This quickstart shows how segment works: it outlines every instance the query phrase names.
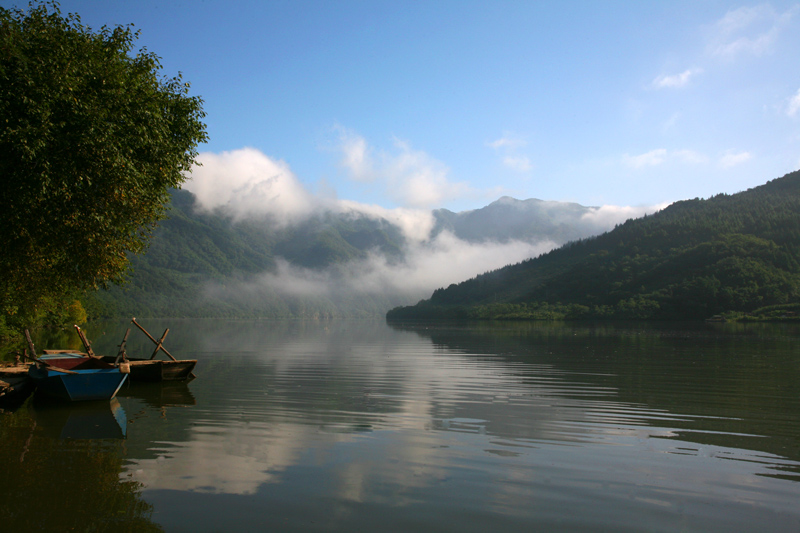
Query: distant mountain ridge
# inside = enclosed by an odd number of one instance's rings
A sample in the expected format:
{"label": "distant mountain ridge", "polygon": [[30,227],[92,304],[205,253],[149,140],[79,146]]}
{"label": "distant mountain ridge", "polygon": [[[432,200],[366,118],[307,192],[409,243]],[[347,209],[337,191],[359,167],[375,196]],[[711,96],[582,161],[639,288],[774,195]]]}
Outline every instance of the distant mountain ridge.
{"label": "distant mountain ridge", "polygon": [[678,202],[655,214],[627,222],[604,234],[574,242],[536,258],[480,275],[467,281],[434,291],[431,297],[414,306],[394,308],[386,317],[391,319],[472,318],[513,319],[600,318],[698,319],[725,312],[746,313],[772,306],[780,313],[797,313],[800,302],[800,174],[800,170],[742,193]]}
{"label": "distant mountain ridge", "polygon": [[[289,298],[279,290],[258,289],[240,298],[224,297],[224,288],[248,283],[265,274],[278,272],[281,266],[326,273],[335,282],[347,265],[379,256],[388,263],[403,264],[409,249],[409,242],[400,226],[386,219],[357,212],[321,212],[298,223],[280,226],[261,220],[235,221],[223,212],[210,213],[199,209],[194,194],[184,190],[174,190],[169,216],[155,231],[150,247],[145,255],[132,258],[133,273],[128,286],[111,288],[98,294],[93,313],[103,315],[170,316],[253,316],[276,317],[312,316],[382,316],[386,310],[408,299],[406,294],[351,297],[339,297],[339,302],[319,293]],[[467,243],[518,241],[561,244],[595,234],[602,230],[587,220],[586,215],[596,209],[572,203],[520,200],[504,197],[483,208],[457,213],[442,208],[433,212],[433,228],[429,237],[431,242],[447,231]],[[216,287],[211,295],[208,286]]]}
{"label": "distant mountain ridge", "polygon": [[596,208],[583,206],[575,203],[547,201],[537,199],[519,200],[505,196],[483,208],[456,213],[445,209],[434,210],[433,214],[436,219],[435,234],[441,231],[448,230],[461,239],[472,242],[489,240],[503,242],[511,240],[535,240],[548,239],[560,244],[597,234],[596,226],[588,222],[586,216]]}

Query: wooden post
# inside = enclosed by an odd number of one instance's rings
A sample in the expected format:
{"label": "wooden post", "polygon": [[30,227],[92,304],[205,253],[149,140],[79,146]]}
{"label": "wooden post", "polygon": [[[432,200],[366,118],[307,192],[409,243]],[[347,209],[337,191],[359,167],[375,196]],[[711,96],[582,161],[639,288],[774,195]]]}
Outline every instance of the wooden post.
{"label": "wooden post", "polygon": [[31,351],[31,359],[38,363],[47,367],[51,370],[64,373],[72,374],[76,374],[76,372],[69,370],[56,367],[38,358],[36,354],[35,348],[33,343],[28,329],[26,328],[24,331],[27,342],[29,347]]}
{"label": "wooden post", "polygon": [[[131,321],[153,342],[158,345],[160,343],[153,337],[137,322],[135,318]],[[164,351],[173,361],[177,361],[177,359],[171,355],[167,349],[162,346],[160,349]]]}
{"label": "wooden post", "polygon": [[75,328],[85,348],[88,355],[93,358],[99,358],[94,353],[88,340],[85,335],[81,329],[78,325],[74,325]]}
{"label": "wooden post", "polygon": [[31,357],[33,360],[37,360],[35,348],[30,334],[28,329],[26,328],[24,331],[28,346],[31,352]]}
{"label": "wooden post", "polygon": [[119,347],[118,353],[115,362],[116,365],[122,358],[122,361],[127,361],[126,344],[129,335],[131,330],[130,328],[127,328],[126,332],[122,341]]}
{"label": "wooden post", "polygon": [[160,350],[164,350],[162,344],[166,337],[169,332],[169,329],[167,328],[161,338],[158,340],[157,345],[155,350],[151,356],[150,360],[153,360],[156,356]]}
{"label": "wooden post", "polygon": [[[131,321],[134,324],[153,342],[158,346],[156,352],[160,349],[169,357],[174,361],[178,361],[167,349],[162,346],[160,346],[160,342],[153,337],[138,323],[134,317]],[[191,377],[197,377],[192,371],[190,374]],[[167,330],[161,340],[165,337],[169,330]]]}

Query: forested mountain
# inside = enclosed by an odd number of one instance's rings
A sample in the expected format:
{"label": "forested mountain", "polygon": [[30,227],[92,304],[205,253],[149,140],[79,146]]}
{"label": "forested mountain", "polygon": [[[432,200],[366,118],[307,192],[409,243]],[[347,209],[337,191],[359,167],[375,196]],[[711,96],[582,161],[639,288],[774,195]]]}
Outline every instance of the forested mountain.
{"label": "forested mountain", "polygon": [[386,315],[391,319],[460,317],[465,318],[588,318],[592,317],[682,319],[706,318],[725,312],[748,313],[767,306],[775,306],[782,313],[792,313],[800,295],[800,174],[799,170],[742,193],[678,202],[655,214],[626,222],[605,234],[572,242],[539,257],[484,274],[459,284],[436,290],[431,297],[412,307],[395,308]]}
{"label": "forested mountain", "polygon": [[[197,209],[196,198],[189,191],[174,190],[169,217],[155,231],[149,250],[144,255],[132,257],[132,274],[127,285],[102,291],[86,307],[93,316],[292,317],[327,316],[381,316],[393,306],[414,300],[402,292],[348,293],[339,282],[355,264],[373,257],[390,264],[403,264],[410,246],[400,226],[384,219],[356,212],[338,213],[327,211],[292,225],[276,225],[266,220],[235,220],[221,212],[208,213]],[[429,240],[447,231],[465,242],[545,242],[558,244],[595,234],[605,229],[584,217],[596,209],[575,204],[529,200],[522,201],[506,197],[482,209],[459,213],[443,210],[434,211]],[[304,290],[290,294],[283,287],[259,282],[266,276],[277,276],[282,269],[302,269],[303,274],[331,287],[325,291]]]}
{"label": "forested mountain", "polygon": [[[389,256],[398,256],[402,237],[397,228],[373,219],[340,217],[324,214],[291,227],[275,227],[263,221],[234,221],[220,214],[206,213],[195,209],[195,197],[187,191],[174,190],[169,217],[156,230],[147,254],[131,257],[132,271],[129,283],[122,287],[112,287],[97,294],[90,311],[95,315],[112,316],[118,315],[216,317],[278,317],[334,315],[339,310],[330,301],[313,296],[291,299],[260,286],[257,293],[230,295],[218,292],[228,286],[244,283],[265,272],[274,272],[280,259],[308,269],[322,268],[364,256],[367,249],[378,249]],[[382,311],[369,301],[360,312],[370,314]],[[217,294],[211,294],[209,287],[213,287]]]}

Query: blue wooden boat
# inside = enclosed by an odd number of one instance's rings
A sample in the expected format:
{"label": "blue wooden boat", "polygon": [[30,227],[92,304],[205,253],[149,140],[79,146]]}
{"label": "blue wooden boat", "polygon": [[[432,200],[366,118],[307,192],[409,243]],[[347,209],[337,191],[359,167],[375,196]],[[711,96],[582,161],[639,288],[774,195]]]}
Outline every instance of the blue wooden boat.
{"label": "blue wooden boat", "polygon": [[128,376],[127,367],[121,365],[116,367],[101,360],[81,353],[59,353],[44,355],[38,358],[38,363],[30,366],[28,372],[36,385],[38,391],[46,395],[66,401],[102,400],[109,400],[115,396]]}

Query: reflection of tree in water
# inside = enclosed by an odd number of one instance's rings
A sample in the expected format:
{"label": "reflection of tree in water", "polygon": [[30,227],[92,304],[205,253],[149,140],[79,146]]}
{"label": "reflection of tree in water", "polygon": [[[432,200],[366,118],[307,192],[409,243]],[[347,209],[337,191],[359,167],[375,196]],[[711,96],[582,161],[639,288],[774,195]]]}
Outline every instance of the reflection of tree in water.
{"label": "reflection of tree in water", "polygon": [[46,436],[25,407],[16,412],[0,414],[0,462],[3,466],[0,484],[0,523],[5,531],[90,531],[145,532],[164,531],[161,527],[151,521],[152,506],[140,498],[140,484],[132,481],[120,481],[123,468],[122,440],[58,440]]}

